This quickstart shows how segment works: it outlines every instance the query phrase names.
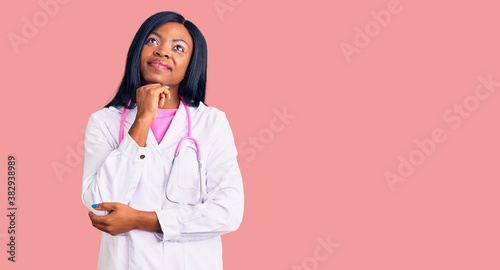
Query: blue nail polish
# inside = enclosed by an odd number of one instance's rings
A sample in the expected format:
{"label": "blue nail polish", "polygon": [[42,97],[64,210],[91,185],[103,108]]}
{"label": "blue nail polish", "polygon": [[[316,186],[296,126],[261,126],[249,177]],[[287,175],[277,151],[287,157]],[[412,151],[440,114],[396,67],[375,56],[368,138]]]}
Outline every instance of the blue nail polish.
{"label": "blue nail polish", "polygon": [[94,204],[93,203],[92,208],[96,208],[98,205],[99,204]]}
{"label": "blue nail polish", "polygon": [[169,101],[171,101],[171,97],[169,97]]}

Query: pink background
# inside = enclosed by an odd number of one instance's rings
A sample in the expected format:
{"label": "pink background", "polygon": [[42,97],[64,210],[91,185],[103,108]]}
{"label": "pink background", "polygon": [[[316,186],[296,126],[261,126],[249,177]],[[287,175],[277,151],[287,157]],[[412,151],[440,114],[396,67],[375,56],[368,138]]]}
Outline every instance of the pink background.
{"label": "pink background", "polygon": [[[246,201],[244,220],[238,231],[223,236],[225,269],[499,269],[500,233],[499,202],[500,96],[500,86],[487,90],[478,77],[500,81],[499,5],[497,1],[406,1],[385,0],[276,2],[235,0],[183,1],[66,1],[49,17],[37,0],[3,2],[1,12],[2,132],[0,198],[0,269],[96,269],[100,234],[91,224],[81,198],[81,186],[84,130],[90,114],[102,108],[115,93],[123,74],[127,50],[140,24],[153,13],[169,10],[179,12],[199,27],[208,42],[209,55],[206,103],[227,112],[240,153],[239,162],[243,175]],[[10,153],[17,157],[17,263],[8,262],[6,252],[7,208],[7,157]],[[16,47],[9,40],[9,35],[23,36],[24,19],[38,21],[37,33]],[[445,139],[433,149],[429,142],[434,129],[441,129]],[[408,174],[391,189],[386,180],[387,172],[395,175]],[[414,161],[414,171],[397,171],[402,159]],[[428,142],[429,155],[423,155],[415,140]],[[346,55],[340,46],[356,47],[357,53]],[[57,164],[68,170],[58,176],[52,168]],[[278,117],[277,111],[294,115],[284,121]],[[213,4],[230,7],[220,15]],[[462,114],[454,111],[460,103],[465,108]],[[336,243],[326,250],[321,242]]]}

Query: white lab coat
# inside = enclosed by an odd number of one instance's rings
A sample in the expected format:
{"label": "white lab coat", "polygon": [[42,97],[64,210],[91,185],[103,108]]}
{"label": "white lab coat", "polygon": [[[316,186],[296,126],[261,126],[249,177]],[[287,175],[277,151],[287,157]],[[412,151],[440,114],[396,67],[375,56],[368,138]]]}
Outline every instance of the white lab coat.
{"label": "white lab coat", "polygon": [[[137,107],[128,111],[125,124],[123,141],[119,144],[120,122],[123,108],[118,109],[114,107],[104,108],[92,114],[88,122],[85,135],[85,152],[82,188],[82,200],[88,209],[99,215],[107,214],[107,211],[94,210],[90,205],[105,202],[121,202],[135,209],[145,211],[155,211],[163,233],[158,233],[136,230],[114,236],[102,231],[98,262],[98,269],[107,270],[136,269],[211,270],[222,269],[222,248],[220,235],[237,230],[242,220],[244,200],[241,174],[237,162],[237,151],[230,126],[224,112],[212,107],[208,107],[201,102],[197,108],[189,107],[192,120],[192,134],[199,142],[201,159],[203,166],[203,202],[197,206],[179,205],[168,201],[165,196],[164,189],[177,145],[180,139],[187,135],[187,118],[184,106],[181,102],[167,132],[159,145],[150,128],[145,148],[138,145],[127,132],[135,120]],[[199,196],[199,180],[196,184],[178,182],[177,186],[189,196]],[[182,144],[195,146],[189,139]]]}

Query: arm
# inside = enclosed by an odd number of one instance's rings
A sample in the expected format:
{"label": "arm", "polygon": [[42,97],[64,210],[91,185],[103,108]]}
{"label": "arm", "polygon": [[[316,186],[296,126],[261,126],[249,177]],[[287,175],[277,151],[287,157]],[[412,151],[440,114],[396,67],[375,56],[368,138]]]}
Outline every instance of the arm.
{"label": "arm", "polygon": [[199,240],[227,233],[235,230],[240,226],[243,215],[244,204],[243,187],[241,175],[237,161],[237,151],[234,142],[233,135],[225,114],[221,112],[220,119],[216,125],[211,129],[219,131],[208,155],[207,161],[204,165],[207,169],[207,192],[204,196],[201,203],[195,206],[181,205],[175,208],[159,210],[155,211],[162,231],[162,233],[156,233],[157,237],[164,241],[186,241]]}
{"label": "arm", "polygon": [[[89,210],[96,211],[90,206],[104,201],[111,202],[118,202],[127,204],[135,191],[146,162],[150,155],[150,149],[146,145],[149,127],[156,116],[159,101],[162,105],[166,95],[170,95],[169,91],[159,83],[153,83],[142,86],[136,90],[137,106],[136,118],[128,133],[124,134],[123,141],[117,147],[116,139],[112,138],[106,127],[96,119],[96,113],[91,116],[87,125],[85,140],[84,172],[82,186],[82,200]],[[101,215],[106,213],[100,211],[93,213]]]}
{"label": "arm", "polygon": [[82,186],[82,201],[94,214],[99,215],[107,214],[103,211],[94,210],[91,206],[102,202],[118,202],[126,204],[128,203],[139,181],[141,173],[144,167],[144,163],[150,155],[150,149],[147,147],[140,147],[127,132],[120,145],[116,147],[115,139],[103,128],[98,120],[96,115],[92,115],[88,122],[85,135],[85,147],[84,166]]}
{"label": "arm", "polygon": [[112,212],[104,216],[98,216],[89,211],[89,216],[92,221],[92,225],[98,229],[114,236],[120,234],[127,232],[134,229],[160,233],[162,232],[155,212],[152,212],[136,210],[127,205],[116,202],[102,202],[94,209],[99,210],[108,210]]}

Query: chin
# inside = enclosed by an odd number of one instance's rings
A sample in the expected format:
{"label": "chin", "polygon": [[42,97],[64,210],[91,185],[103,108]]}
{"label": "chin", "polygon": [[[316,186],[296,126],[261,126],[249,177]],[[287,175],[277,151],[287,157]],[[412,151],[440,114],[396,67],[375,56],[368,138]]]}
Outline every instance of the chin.
{"label": "chin", "polygon": [[162,80],[154,78],[144,79],[144,77],[141,81],[145,84],[156,83],[164,84],[166,83]]}

